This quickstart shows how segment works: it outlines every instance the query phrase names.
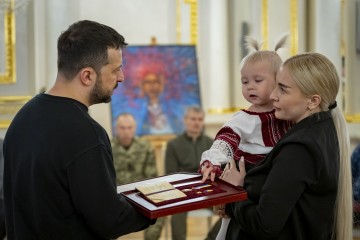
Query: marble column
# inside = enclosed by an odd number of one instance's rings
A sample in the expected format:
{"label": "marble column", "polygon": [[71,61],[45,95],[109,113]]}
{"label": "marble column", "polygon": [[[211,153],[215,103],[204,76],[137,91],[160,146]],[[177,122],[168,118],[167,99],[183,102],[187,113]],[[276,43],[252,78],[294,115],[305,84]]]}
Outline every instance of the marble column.
{"label": "marble column", "polygon": [[229,84],[230,80],[229,73],[229,58],[228,23],[227,13],[228,9],[228,2],[221,0],[213,0],[209,2],[209,23],[208,28],[210,29],[208,38],[209,46],[208,52],[209,58],[209,78],[205,80],[205,86],[202,87],[208,90],[207,91],[206,101],[208,110],[220,110],[230,108],[230,101],[231,97]]}
{"label": "marble column", "polygon": [[[314,23],[315,23],[314,36],[315,43],[314,47],[315,47],[314,51],[323,54],[331,60],[337,69],[337,70],[341,78],[341,53],[340,49],[341,45],[340,41],[341,39],[341,10],[340,1],[336,0],[319,0],[315,2],[315,15],[316,17]],[[342,107],[343,98],[341,93],[343,88],[340,88],[340,93],[337,98],[338,106]]]}
{"label": "marble column", "polygon": [[[356,52],[356,28],[360,23],[360,22],[356,23],[356,7],[358,7],[358,14],[360,14],[360,2],[353,0],[345,1],[344,12],[344,25],[345,59],[345,89],[344,93],[345,105],[345,112],[353,114],[360,114],[360,96],[359,92],[360,86],[360,52]],[[357,17],[360,19],[360,16]]]}
{"label": "marble column", "polygon": [[81,8],[79,8],[80,4],[79,0],[64,0],[60,1],[56,0],[47,0],[45,4],[45,12],[46,10],[45,19],[45,35],[47,36],[46,55],[47,68],[46,71],[47,84],[47,88],[50,88],[53,84],[55,80],[57,73],[57,40],[60,34],[67,29],[69,25],[80,19],[79,18]]}
{"label": "marble column", "polygon": [[47,78],[46,74],[47,70],[47,59],[46,55],[47,49],[46,50],[47,42],[47,38],[45,33],[46,31],[46,21],[45,17],[46,13],[45,0],[38,0],[33,2],[33,6],[31,18],[31,22],[33,23],[33,35],[32,40],[33,40],[32,44],[34,49],[33,54],[34,58],[33,61],[34,89],[35,93],[39,92],[43,88],[47,88]]}

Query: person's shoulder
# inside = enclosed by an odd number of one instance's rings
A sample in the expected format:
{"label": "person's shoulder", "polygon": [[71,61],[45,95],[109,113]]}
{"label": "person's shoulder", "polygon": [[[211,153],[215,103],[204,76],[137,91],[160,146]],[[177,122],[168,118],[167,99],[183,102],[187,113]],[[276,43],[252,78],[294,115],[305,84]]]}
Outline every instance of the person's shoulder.
{"label": "person's shoulder", "polygon": [[225,124],[226,125],[231,124],[235,124],[239,126],[242,126],[244,123],[253,122],[255,118],[256,119],[260,118],[260,116],[263,116],[267,114],[268,113],[253,112],[245,109],[241,109],[233,114],[230,118]]}
{"label": "person's shoulder", "polygon": [[135,136],[137,137],[134,137],[133,146],[133,148],[137,149],[139,151],[147,151],[152,150],[154,149],[152,144],[150,140],[144,137],[139,136]]}
{"label": "person's shoulder", "polygon": [[115,137],[114,137],[110,139],[111,146],[113,147],[113,148],[118,146],[119,145]]}
{"label": "person's shoulder", "polygon": [[360,155],[360,143],[355,147],[354,152],[357,151]]}
{"label": "person's shoulder", "polygon": [[247,111],[244,109],[242,109],[236,112],[231,115],[230,119],[237,118],[241,117],[245,115],[248,115]]}
{"label": "person's shoulder", "polygon": [[352,160],[353,159],[357,159],[355,160],[360,161],[360,144],[358,144],[353,151],[351,155]]}
{"label": "person's shoulder", "polygon": [[295,124],[288,132],[277,144],[286,143],[296,143],[315,147],[325,142],[329,145],[330,144],[337,145],[337,139],[336,134],[336,130],[333,122],[331,118],[325,119],[321,119],[319,114],[317,115],[313,115],[304,119],[298,123]]}
{"label": "person's shoulder", "polygon": [[176,135],[176,136],[168,141],[168,144],[175,144],[181,142],[185,139],[185,133],[183,133]]}
{"label": "person's shoulder", "polygon": [[148,145],[150,144],[150,140],[145,137],[139,136],[135,136],[134,138],[134,142],[135,142],[139,144]]}
{"label": "person's shoulder", "polygon": [[205,135],[204,133],[203,138],[208,141],[213,141],[214,138],[211,137],[206,134]]}

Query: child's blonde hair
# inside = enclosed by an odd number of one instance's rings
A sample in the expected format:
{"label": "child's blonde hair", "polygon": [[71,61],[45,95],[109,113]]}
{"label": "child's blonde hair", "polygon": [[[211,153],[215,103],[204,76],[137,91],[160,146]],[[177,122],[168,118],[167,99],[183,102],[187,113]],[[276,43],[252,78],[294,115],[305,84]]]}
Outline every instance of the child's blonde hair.
{"label": "child's blonde hair", "polygon": [[276,75],[281,66],[282,62],[282,58],[278,55],[277,51],[285,46],[288,35],[283,35],[279,40],[275,46],[275,50],[274,51],[266,50],[260,50],[261,46],[262,43],[259,43],[256,39],[249,36],[246,37],[246,44],[247,48],[251,51],[248,55],[243,58],[240,64],[240,70],[242,70],[247,64],[256,62],[261,61],[268,61],[270,64],[274,73],[274,75]]}

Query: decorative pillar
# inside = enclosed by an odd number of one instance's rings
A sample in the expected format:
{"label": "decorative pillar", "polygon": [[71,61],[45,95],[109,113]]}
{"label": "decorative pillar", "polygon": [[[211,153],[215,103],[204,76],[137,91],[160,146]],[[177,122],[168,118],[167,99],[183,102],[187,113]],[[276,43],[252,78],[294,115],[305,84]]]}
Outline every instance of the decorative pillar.
{"label": "decorative pillar", "polygon": [[[229,47],[227,14],[228,6],[228,1],[218,0],[209,1],[209,28],[210,28],[208,41],[209,45],[208,53],[209,57],[209,78],[204,81],[205,85],[201,87],[208,89],[206,99],[207,97],[208,109],[211,113],[222,113],[224,109],[229,109],[231,96],[229,87],[230,83],[229,70]],[[240,89],[238,94],[241,94]]]}
{"label": "decorative pillar", "polygon": [[6,9],[1,9],[4,13],[4,25],[3,23],[4,31],[4,36],[2,36],[2,32],[0,35],[4,40],[5,43],[1,45],[6,49],[3,51],[5,58],[5,64],[1,60],[0,62],[5,68],[2,73],[0,69],[0,84],[7,84],[16,82],[16,47],[15,43],[16,39],[15,28],[15,13],[12,9],[13,4],[14,6],[14,1],[10,1],[10,6]]}
{"label": "decorative pillar", "polygon": [[46,88],[50,88],[53,84],[57,75],[57,40],[60,34],[65,30],[73,23],[79,19],[80,12],[79,1],[67,0],[57,1],[59,0],[47,0],[45,4],[46,16],[45,14],[46,26],[45,35],[47,36],[46,55],[46,67],[42,66],[46,73],[46,78],[47,84]]}
{"label": "decorative pillar", "polygon": [[351,114],[348,120],[351,122],[360,122],[360,96],[358,92],[360,88],[360,53],[356,51],[356,26],[360,22],[356,23],[356,6],[358,9],[358,14],[360,14],[360,2],[353,0],[346,0],[344,8],[344,22],[343,26],[345,29],[344,33],[345,51],[345,77],[344,75],[345,81],[344,95],[345,103],[345,112]]}
{"label": "decorative pillar", "polygon": [[[315,52],[323,54],[331,60],[337,69],[340,76],[341,72],[341,58],[340,45],[341,47],[340,38],[340,24],[341,20],[340,1],[336,0],[319,0],[315,2],[315,17],[316,15],[314,37],[315,41]],[[341,91],[337,98],[338,106],[342,106],[342,96]]]}
{"label": "decorative pillar", "polygon": [[34,88],[35,92],[39,92],[41,89],[46,87],[48,79],[46,74],[47,70],[47,56],[46,54],[48,50],[44,48],[47,46],[46,25],[45,14],[46,16],[45,0],[37,0],[33,2],[32,20],[33,24],[33,40],[32,44],[34,49],[33,53],[34,59],[33,65],[34,77]]}

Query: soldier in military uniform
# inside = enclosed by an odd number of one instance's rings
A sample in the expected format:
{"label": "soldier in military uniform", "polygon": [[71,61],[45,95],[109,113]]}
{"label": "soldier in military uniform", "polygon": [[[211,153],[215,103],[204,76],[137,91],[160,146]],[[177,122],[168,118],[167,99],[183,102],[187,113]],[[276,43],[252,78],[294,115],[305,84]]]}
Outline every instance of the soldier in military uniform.
{"label": "soldier in military uniform", "polygon": [[[116,174],[116,180],[118,185],[120,185],[157,176],[155,156],[154,150],[148,140],[135,136],[136,128],[136,122],[134,116],[129,113],[123,113],[118,116],[116,123],[116,136],[112,141],[112,147],[114,163]],[[165,218],[159,218],[156,223],[148,228],[144,231],[144,240],[155,240],[159,239]]]}

